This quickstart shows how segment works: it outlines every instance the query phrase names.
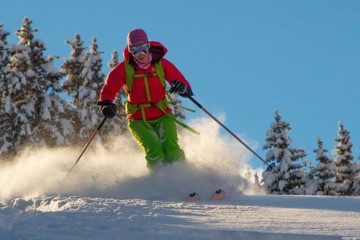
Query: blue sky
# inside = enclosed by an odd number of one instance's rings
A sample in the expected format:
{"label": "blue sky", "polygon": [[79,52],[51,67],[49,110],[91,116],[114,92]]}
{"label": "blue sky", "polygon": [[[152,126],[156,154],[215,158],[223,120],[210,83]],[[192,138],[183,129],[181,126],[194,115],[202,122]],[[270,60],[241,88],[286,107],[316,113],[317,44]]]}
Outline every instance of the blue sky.
{"label": "blue sky", "polygon": [[[360,117],[358,105],[360,101],[360,1],[309,0],[279,1],[241,1],[195,0],[169,1],[163,0],[149,1],[101,0],[85,1],[81,0],[41,1],[2,0],[0,19],[4,29],[12,33],[8,40],[11,45],[19,41],[13,33],[21,27],[24,15],[33,20],[33,28],[40,30],[35,36],[44,41],[50,54],[66,57],[70,56],[70,46],[65,44],[64,40],[73,40],[75,33],[79,33],[86,46],[90,45],[93,36],[98,39],[99,50],[103,51],[104,74],[110,70],[106,65],[114,49],[121,51],[126,43],[126,35],[132,28],[142,28],[146,30],[150,39],[162,42],[169,50],[167,58],[177,66],[191,83],[197,100],[210,112],[217,117],[226,115],[224,124],[244,140],[258,143],[257,153],[265,158],[266,151],[260,149],[265,143],[266,133],[274,119],[274,110],[278,109],[283,120],[289,122],[292,128],[289,135],[293,141],[291,147],[304,149],[308,154],[308,159],[315,161],[313,149],[317,148],[317,137],[321,137],[324,142],[324,147],[330,151],[336,146],[332,138],[337,137],[338,122],[342,121],[346,129],[350,131],[354,154],[356,158],[360,155]],[[199,109],[195,115],[187,114],[188,119],[200,116],[207,116]],[[253,156],[251,163],[255,168],[263,164]],[[197,107],[190,102],[184,101],[184,106]]]}

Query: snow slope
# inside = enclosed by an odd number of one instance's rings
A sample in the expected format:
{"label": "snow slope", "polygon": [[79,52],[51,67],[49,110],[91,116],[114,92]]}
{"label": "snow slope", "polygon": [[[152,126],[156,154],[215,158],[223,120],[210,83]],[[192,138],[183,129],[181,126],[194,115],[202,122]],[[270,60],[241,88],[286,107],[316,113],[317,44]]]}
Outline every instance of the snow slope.
{"label": "snow slope", "polygon": [[[112,146],[101,146],[93,143],[68,178],[67,174],[82,149],[43,149],[26,151],[15,161],[0,167],[0,239],[140,239],[360,239],[360,221],[359,198],[345,198],[306,196],[274,196],[254,195],[249,183],[242,177],[246,171],[249,153],[231,139],[219,136],[219,127],[210,121],[203,120],[198,124],[192,124],[202,135],[196,138],[191,134],[183,133],[180,140],[188,156],[189,161],[163,167],[153,174],[148,174],[143,155],[129,138],[114,139]],[[217,202],[208,200],[215,189],[223,188],[227,194],[226,200]],[[199,202],[184,202],[186,195],[193,191],[199,192],[201,197]]]}
{"label": "snow slope", "polygon": [[213,202],[206,200],[194,203],[185,202],[180,200],[176,201],[136,199],[122,199],[108,198],[51,196],[47,197],[26,199],[22,198],[14,199],[4,205],[0,205],[0,239],[7,239],[360,239],[359,223],[360,225],[359,199],[305,196],[244,196],[234,199],[217,202]]}

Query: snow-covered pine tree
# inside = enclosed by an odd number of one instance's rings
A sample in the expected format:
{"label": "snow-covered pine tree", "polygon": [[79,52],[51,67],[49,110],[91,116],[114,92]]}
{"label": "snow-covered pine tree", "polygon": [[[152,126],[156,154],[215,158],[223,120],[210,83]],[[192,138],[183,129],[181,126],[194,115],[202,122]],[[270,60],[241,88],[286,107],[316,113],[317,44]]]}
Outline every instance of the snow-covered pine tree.
{"label": "snow-covered pine tree", "polygon": [[7,36],[10,35],[10,32],[3,30],[3,24],[0,23],[0,92],[2,93],[6,90],[8,82],[8,80],[6,77],[9,71],[10,55],[8,49],[8,47]]}
{"label": "snow-covered pine tree", "polygon": [[336,195],[345,196],[352,195],[353,187],[354,182],[358,168],[357,164],[353,161],[354,157],[352,153],[352,147],[353,145],[350,140],[350,132],[344,128],[343,122],[339,121],[338,137],[333,139],[337,144],[335,148],[333,149],[332,154],[337,155],[335,159],[336,170],[335,177],[333,183],[334,190]]}
{"label": "snow-covered pine tree", "polygon": [[[80,34],[76,33],[74,41],[66,40],[65,39],[65,43],[71,45],[71,51],[70,58],[64,60],[63,64],[61,66],[61,71],[66,75],[66,79],[63,81],[62,86],[63,91],[71,98],[70,103],[73,107],[72,115],[70,115],[72,123],[73,128],[76,133],[80,133],[80,128],[81,130],[83,124],[80,119],[81,113],[78,112],[81,111],[80,96],[80,89],[84,83],[84,77],[83,73],[85,65],[86,57],[84,42],[81,39]],[[69,138],[69,141],[76,145],[82,145],[84,136],[77,134],[75,134]]]}
{"label": "snow-covered pine tree", "polygon": [[0,94],[0,133],[1,131],[0,140],[0,153],[1,159],[9,159],[9,156],[15,154],[13,135],[14,133],[12,128],[16,115],[16,109],[9,96],[9,85],[10,79],[8,78],[10,61],[10,53],[8,47],[7,36],[10,35],[10,32],[3,30],[3,24],[0,24]]}
{"label": "snow-covered pine tree", "polygon": [[311,162],[312,161],[304,160],[303,162],[304,170],[305,174],[306,172],[306,178],[305,176],[306,181],[305,186],[305,194],[308,195],[313,195],[316,193],[318,186],[317,180],[315,180],[315,168]]}
{"label": "snow-covered pine tree", "polygon": [[7,133],[8,141],[8,145],[11,145],[13,154],[15,154],[25,146],[32,146],[55,145],[64,143],[63,130],[60,125],[59,121],[59,113],[65,109],[66,104],[55,92],[60,90],[58,82],[61,78],[62,74],[54,68],[52,63],[54,56],[44,57],[43,54],[46,49],[44,44],[41,40],[33,38],[37,30],[32,28],[32,21],[25,16],[21,29],[16,31],[19,41],[17,45],[11,45],[8,49],[11,55],[11,60],[8,65],[9,71],[6,77],[8,80],[3,97],[5,104],[3,108],[7,114],[7,120],[6,127],[12,131]]}
{"label": "snow-covered pine tree", "polygon": [[111,70],[112,69],[117,65],[119,64],[119,55],[117,50],[115,48],[113,51],[112,57],[110,62],[108,62],[108,66]]}
{"label": "snow-covered pine tree", "polygon": [[18,151],[28,142],[28,139],[31,134],[31,128],[28,116],[33,114],[32,108],[28,109],[26,105],[31,102],[31,90],[27,89],[27,79],[26,74],[30,68],[30,60],[27,47],[19,45],[10,45],[8,49],[11,55],[11,59],[8,65],[9,69],[7,76],[5,76],[6,81],[5,90],[2,94],[2,111],[5,111],[5,119],[1,118],[6,122],[3,122],[1,128],[4,128],[6,133],[6,138],[4,144],[8,146],[2,149],[2,155],[8,157],[15,156]]}
{"label": "snow-covered pine tree", "polygon": [[44,61],[41,65],[37,66],[37,68],[42,70],[38,78],[43,80],[39,82],[42,86],[43,91],[41,95],[39,95],[38,104],[40,117],[38,117],[39,121],[37,125],[33,126],[33,134],[38,146],[54,147],[63,146],[68,146],[73,144],[69,141],[69,137],[74,135],[74,129],[72,125],[71,117],[70,117],[73,111],[72,107],[59,95],[62,91],[61,87],[59,83],[63,75],[53,64],[54,56],[42,57]]}
{"label": "snow-covered pine tree", "polygon": [[30,145],[35,146],[53,146],[66,145],[67,143],[65,135],[68,134],[68,127],[64,126],[64,122],[61,116],[67,116],[66,111],[70,108],[67,104],[57,93],[61,91],[59,81],[64,75],[54,67],[53,61],[57,56],[43,56],[46,49],[45,45],[42,40],[34,38],[34,34],[38,31],[32,28],[32,21],[25,16],[21,29],[16,31],[19,41],[18,45],[24,50],[24,54],[29,55],[29,64],[27,69],[23,73],[26,78],[25,90],[26,102],[20,108],[30,121],[30,125],[31,135],[29,135]]}
{"label": "snow-covered pine tree", "polygon": [[306,157],[306,152],[302,149],[290,148],[291,140],[288,135],[288,131],[291,130],[290,124],[281,120],[281,116],[279,115],[278,110],[275,110],[275,122],[271,123],[271,128],[267,132],[266,144],[263,147],[263,149],[269,149],[269,150],[266,156],[266,161],[269,165],[275,162],[274,170],[270,172],[264,171],[262,175],[263,177],[262,182],[264,182],[264,186],[268,193],[281,194],[304,194],[305,174],[302,169],[302,164],[296,163],[300,158]]}
{"label": "snow-covered pine tree", "polygon": [[[304,171],[307,172],[307,178],[312,181],[314,180],[315,176],[315,168],[312,163],[311,161],[305,160],[303,162],[304,167]],[[308,167],[308,171],[307,169],[306,167]]]}
{"label": "snow-covered pine tree", "polygon": [[66,40],[65,39],[65,43],[71,45],[71,54],[69,59],[65,59],[61,67],[62,72],[67,75],[62,85],[63,90],[72,98],[71,102],[77,110],[79,102],[80,94],[80,88],[83,84],[84,81],[83,76],[84,64],[86,57],[84,43],[81,39],[80,34],[76,33],[74,41]]}
{"label": "snow-covered pine tree", "polygon": [[31,25],[32,21],[25,17],[21,29],[15,32],[20,40],[17,45],[13,45],[9,46],[9,51],[11,54],[11,60],[9,64],[9,72],[7,77],[9,80],[7,88],[8,88],[7,96],[5,98],[7,102],[7,110],[12,116],[7,126],[11,126],[12,132],[12,139],[10,140],[13,146],[13,151],[15,155],[23,147],[28,144],[32,144],[32,126],[36,119],[36,102],[38,94],[40,91],[33,68],[32,70],[31,56],[31,50],[30,46],[33,46],[33,42],[34,34],[37,30],[32,30]]}
{"label": "snow-covered pine tree", "polygon": [[8,48],[7,36],[11,33],[3,29],[3,25],[4,24],[0,23],[0,93],[1,93],[0,97],[1,105],[3,105],[2,99],[7,93],[3,93],[8,90],[8,86],[9,80],[7,77],[7,75],[9,72],[10,54]]}
{"label": "snow-covered pine tree", "polygon": [[79,95],[77,107],[78,111],[78,118],[80,122],[78,135],[81,142],[85,142],[91,135],[102,120],[101,114],[96,104],[99,98],[99,94],[104,82],[105,75],[101,72],[102,68],[102,60],[101,56],[102,52],[98,52],[98,47],[97,40],[94,36],[90,45],[90,51],[84,55],[86,55],[85,61],[83,63],[83,70],[79,78],[83,80],[79,82]]}
{"label": "snow-covered pine tree", "polygon": [[0,112],[0,130],[1,134],[0,139],[0,161],[4,160],[10,160],[16,155],[18,139],[19,139],[18,134],[14,129],[18,129],[19,127],[16,121],[16,117],[18,116],[17,109],[13,102],[11,101],[10,97],[7,93],[1,101]]}
{"label": "snow-covered pine tree", "polygon": [[317,141],[318,147],[319,148],[314,150],[314,153],[316,153],[316,159],[319,163],[317,165],[315,169],[315,174],[317,185],[316,195],[329,195],[329,192],[328,183],[334,178],[335,174],[335,166],[333,162],[333,159],[331,159],[325,154],[328,150],[323,147],[323,141],[318,137]]}

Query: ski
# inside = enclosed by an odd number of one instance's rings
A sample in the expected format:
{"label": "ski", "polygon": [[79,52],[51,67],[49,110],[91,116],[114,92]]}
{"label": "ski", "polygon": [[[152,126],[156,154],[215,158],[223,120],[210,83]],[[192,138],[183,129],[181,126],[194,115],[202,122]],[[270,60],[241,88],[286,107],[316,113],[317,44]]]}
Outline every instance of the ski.
{"label": "ski", "polygon": [[213,194],[210,200],[216,201],[223,200],[225,196],[225,191],[221,189],[217,190],[213,193]]}
{"label": "ski", "polygon": [[191,193],[186,197],[186,201],[196,201],[200,200],[200,197],[198,193],[194,192],[192,193]]}
{"label": "ski", "polygon": [[[225,191],[221,189],[217,189],[212,195],[210,199],[210,200],[215,201],[223,200],[225,196]],[[191,193],[186,197],[186,201],[196,201],[200,200],[200,195],[198,193],[194,192],[192,193]]]}

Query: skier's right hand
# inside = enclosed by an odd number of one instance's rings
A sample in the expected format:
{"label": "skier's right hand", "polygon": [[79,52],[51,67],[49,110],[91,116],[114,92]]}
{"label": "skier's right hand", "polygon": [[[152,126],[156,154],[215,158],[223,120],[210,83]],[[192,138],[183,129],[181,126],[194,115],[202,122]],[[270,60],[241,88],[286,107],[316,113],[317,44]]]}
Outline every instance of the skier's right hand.
{"label": "skier's right hand", "polygon": [[102,102],[98,102],[97,105],[99,105],[103,115],[107,118],[113,118],[115,116],[116,112],[116,105],[110,101],[108,100],[106,100]]}
{"label": "skier's right hand", "polygon": [[171,83],[171,88],[169,89],[169,93],[178,93],[180,96],[185,97],[192,96],[193,94],[193,93],[190,87],[187,86],[183,83],[178,80],[173,80]]}

